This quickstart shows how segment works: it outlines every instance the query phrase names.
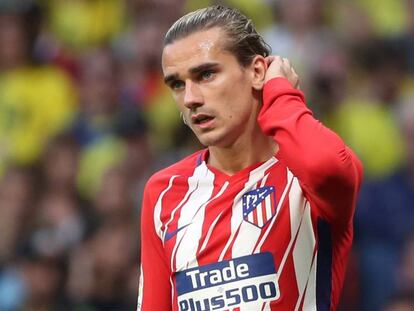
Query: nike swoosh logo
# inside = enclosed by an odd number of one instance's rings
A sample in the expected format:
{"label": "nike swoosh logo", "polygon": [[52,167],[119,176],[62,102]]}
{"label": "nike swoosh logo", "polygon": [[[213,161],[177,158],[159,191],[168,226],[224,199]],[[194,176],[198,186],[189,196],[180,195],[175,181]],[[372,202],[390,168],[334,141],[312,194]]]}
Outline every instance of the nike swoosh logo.
{"label": "nike swoosh logo", "polygon": [[190,225],[191,224],[186,224],[188,225],[185,225],[171,232],[166,232],[164,238],[164,242],[168,241],[169,240],[174,237],[174,236],[178,234],[178,232]]}

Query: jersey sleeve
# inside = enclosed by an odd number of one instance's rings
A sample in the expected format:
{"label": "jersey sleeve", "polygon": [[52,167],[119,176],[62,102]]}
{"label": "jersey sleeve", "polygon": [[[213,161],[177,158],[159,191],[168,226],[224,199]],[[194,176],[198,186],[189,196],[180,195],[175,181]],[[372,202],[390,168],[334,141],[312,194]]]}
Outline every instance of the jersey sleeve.
{"label": "jersey sleeve", "polygon": [[172,301],[171,295],[170,270],[163,248],[161,240],[155,231],[154,218],[154,204],[151,198],[152,185],[148,182],[144,191],[141,219],[141,268],[139,290],[137,307],[137,311],[163,311],[172,309],[171,301]]}
{"label": "jersey sleeve", "polygon": [[327,128],[320,122],[314,118],[312,112],[306,107],[303,93],[292,87],[289,81],[283,78],[274,78],[265,84],[263,94],[263,106],[259,114],[259,123],[265,134],[272,136],[279,146],[278,156],[289,168],[298,179],[307,197],[314,202],[318,213],[321,217],[331,223],[349,223],[353,216],[357,194],[359,190],[362,178],[362,164],[352,151],[344,143],[339,136]]}

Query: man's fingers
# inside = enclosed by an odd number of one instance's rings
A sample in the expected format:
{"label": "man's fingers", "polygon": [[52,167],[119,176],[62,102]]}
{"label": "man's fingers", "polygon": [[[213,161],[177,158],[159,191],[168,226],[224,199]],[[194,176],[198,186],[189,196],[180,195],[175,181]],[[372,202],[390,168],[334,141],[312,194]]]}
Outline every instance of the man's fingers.
{"label": "man's fingers", "polygon": [[291,64],[289,60],[290,59],[284,58],[283,57],[283,62],[288,68],[288,69],[292,68]]}
{"label": "man's fingers", "polygon": [[281,57],[277,55],[270,55],[265,58],[265,59],[267,63],[268,67],[272,62],[276,61],[281,62]]}
{"label": "man's fingers", "polygon": [[294,68],[292,66],[291,68],[292,72],[295,78],[296,83],[295,83],[294,87],[298,89],[300,89],[299,84],[299,77]]}
{"label": "man's fingers", "polygon": [[271,56],[268,56],[265,58],[267,66],[268,66],[273,62],[275,57],[273,55],[269,55]]}
{"label": "man's fingers", "polygon": [[266,82],[272,78],[279,77],[283,77],[289,80],[289,81],[294,88],[299,88],[299,78],[291,63],[289,59],[276,55],[272,55],[265,58],[267,63],[268,69],[265,80]]}

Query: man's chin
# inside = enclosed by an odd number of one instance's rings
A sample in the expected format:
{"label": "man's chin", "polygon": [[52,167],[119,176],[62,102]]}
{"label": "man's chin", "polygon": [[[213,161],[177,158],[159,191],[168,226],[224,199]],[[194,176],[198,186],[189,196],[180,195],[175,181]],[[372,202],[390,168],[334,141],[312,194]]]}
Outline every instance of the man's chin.
{"label": "man's chin", "polygon": [[216,137],[213,139],[214,138],[204,139],[199,139],[199,141],[203,146],[208,147],[224,148],[228,148],[229,145],[232,145],[222,137]]}
{"label": "man's chin", "polygon": [[213,137],[213,135],[199,135],[201,136],[197,136],[197,138],[202,145],[206,147],[211,147],[216,146],[220,144],[220,139],[216,138],[218,137]]}
{"label": "man's chin", "polygon": [[199,133],[199,135],[196,135],[197,138],[202,145],[206,147],[214,147],[225,148],[230,145],[229,138],[230,136],[228,132],[224,133],[223,131],[218,131],[218,129],[213,130],[215,131],[211,131],[203,133]]}

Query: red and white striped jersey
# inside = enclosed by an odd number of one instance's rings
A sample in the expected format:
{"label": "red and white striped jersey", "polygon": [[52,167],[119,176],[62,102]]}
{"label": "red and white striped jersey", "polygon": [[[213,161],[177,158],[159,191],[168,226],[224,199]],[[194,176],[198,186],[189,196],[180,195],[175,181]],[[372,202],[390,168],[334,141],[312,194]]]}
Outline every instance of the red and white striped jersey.
{"label": "red and white striped jersey", "polygon": [[264,132],[274,137],[279,146],[279,152],[266,162],[255,164],[229,176],[208,165],[208,149],[196,153],[152,176],[145,189],[142,216],[142,254],[138,310],[148,311],[255,310],[335,310],[341,290],[349,251],[351,247],[353,234],[352,221],[357,193],[361,182],[362,166],[350,149],[346,147],[339,137],[315,119],[305,105],[303,94],[292,87],[286,79],[276,78],[266,84],[264,90],[264,102],[258,121]]}

